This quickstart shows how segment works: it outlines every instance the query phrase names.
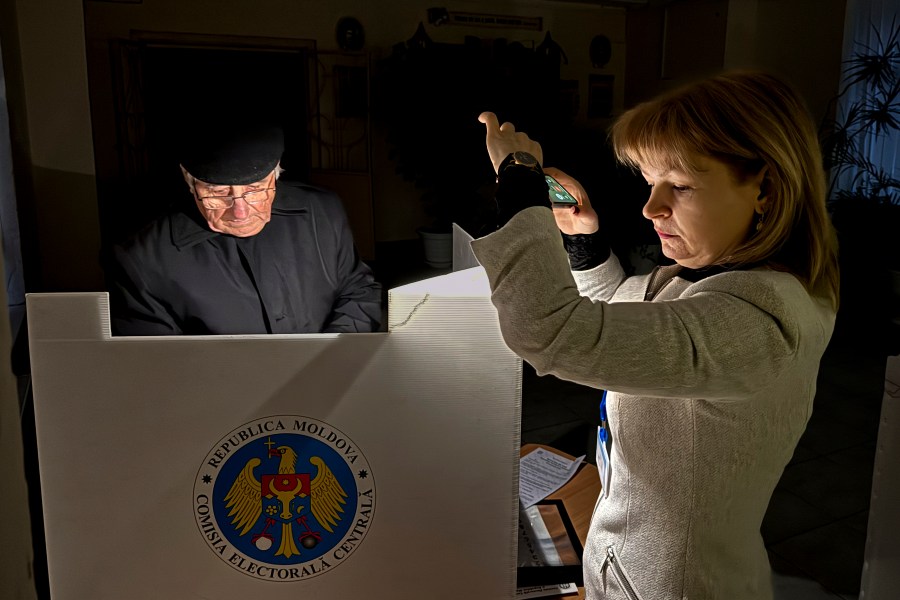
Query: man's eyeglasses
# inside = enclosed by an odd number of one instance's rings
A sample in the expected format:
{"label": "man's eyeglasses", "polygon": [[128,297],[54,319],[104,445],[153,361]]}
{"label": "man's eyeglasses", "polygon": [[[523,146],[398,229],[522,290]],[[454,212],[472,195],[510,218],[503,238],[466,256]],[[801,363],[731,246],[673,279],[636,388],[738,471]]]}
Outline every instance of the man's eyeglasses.
{"label": "man's eyeglasses", "polygon": [[276,188],[266,188],[258,190],[251,190],[237,196],[230,195],[218,196],[208,196],[198,198],[205,208],[212,210],[228,209],[233,206],[236,198],[240,197],[249,205],[254,206],[266,202],[269,197],[269,193]]}

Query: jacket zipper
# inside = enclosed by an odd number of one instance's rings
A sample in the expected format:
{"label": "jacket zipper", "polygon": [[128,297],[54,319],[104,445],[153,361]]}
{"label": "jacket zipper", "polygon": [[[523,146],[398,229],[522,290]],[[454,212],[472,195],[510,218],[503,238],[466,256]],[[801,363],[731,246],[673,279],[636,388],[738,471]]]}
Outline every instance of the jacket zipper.
{"label": "jacket zipper", "polygon": [[[680,265],[672,265],[665,267],[657,266],[652,270],[645,292],[644,301],[652,301],[678,274],[681,269]],[[664,281],[659,281],[665,277]]]}
{"label": "jacket zipper", "polygon": [[614,544],[607,547],[607,555],[604,563],[611,566],[611,570],[617,582],[629,600],[642,600],[641,596],[637,591],[631,579],[625,570],[616,552]]}

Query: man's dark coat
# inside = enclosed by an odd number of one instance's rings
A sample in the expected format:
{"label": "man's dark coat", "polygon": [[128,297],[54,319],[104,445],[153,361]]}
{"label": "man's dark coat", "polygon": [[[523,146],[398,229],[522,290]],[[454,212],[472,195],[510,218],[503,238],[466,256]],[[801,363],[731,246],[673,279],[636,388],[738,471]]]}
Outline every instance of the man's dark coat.
{"label": "man's dark coat", "polygon": [[186,203],[152,223],[124,243],[115,246],[107,270],[114,335],[181,335],[280,333],[357,332],[378,331],[381,318],[381,290],[368,266],[358,259],[342,202],[335,194],[310,186],[278,182],[270,222],[255,236],[239,238],[211,231],[194,205]]}

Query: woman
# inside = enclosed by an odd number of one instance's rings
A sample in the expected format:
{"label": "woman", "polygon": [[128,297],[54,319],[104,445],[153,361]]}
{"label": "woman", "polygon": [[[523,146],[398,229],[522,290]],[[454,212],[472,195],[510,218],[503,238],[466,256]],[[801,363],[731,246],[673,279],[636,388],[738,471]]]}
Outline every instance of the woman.
{"label": "woman", "polygon": [[488,151],[498,175],[497,199],[503,227],[473,242],[473,250],[488,274],[504,337],[509,347],[542,373],[608,390],[606,406],[612,440],[609,476],[592,518],[584,559],[586,596],[591,599],[771,599],[770,567],[759,529],[768,501],[811,415],[819,362],[832,333],[838,298],[836,240],[824,205],[825,185],[815,128],[799,96],[780,80],[761,72],[725,73],[677,90],[625,112],[612,127],[611,138],[618,160],[639,170],[651,188],[643,212],[658,233],[664,254],[676,263],[629,279],[603,239],[604,230],[581,185],[558,170],[548,169],[579,201],[579,207],[548,209],[540,145],[490,113],[483,113]]}

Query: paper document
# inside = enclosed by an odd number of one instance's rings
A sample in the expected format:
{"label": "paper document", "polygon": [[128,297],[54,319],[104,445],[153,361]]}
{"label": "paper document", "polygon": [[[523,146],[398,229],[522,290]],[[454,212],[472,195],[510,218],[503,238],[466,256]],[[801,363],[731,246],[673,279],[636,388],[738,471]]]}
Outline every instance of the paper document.
{"label": "paper document", "polygon": [[522,508],[527,508],[540,501],[557,490],[570,480],[584,459],[584,454],[573,461],[542,448],[538,448],[520,459],[519,497]]}

